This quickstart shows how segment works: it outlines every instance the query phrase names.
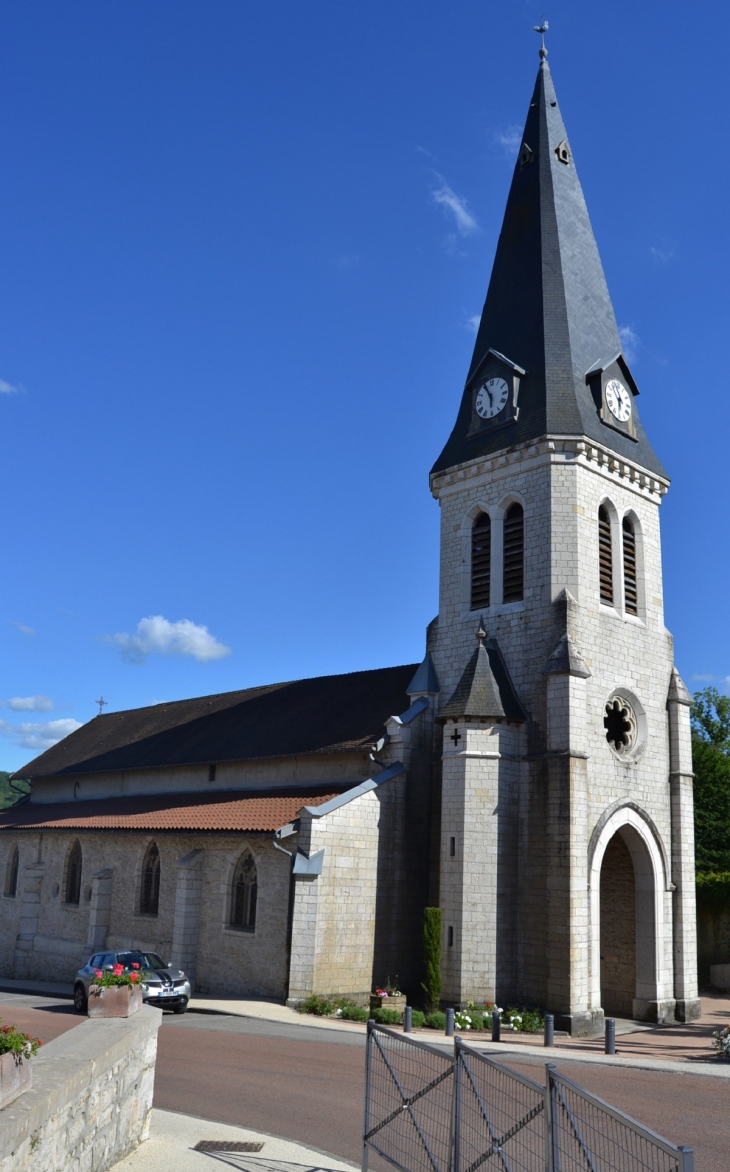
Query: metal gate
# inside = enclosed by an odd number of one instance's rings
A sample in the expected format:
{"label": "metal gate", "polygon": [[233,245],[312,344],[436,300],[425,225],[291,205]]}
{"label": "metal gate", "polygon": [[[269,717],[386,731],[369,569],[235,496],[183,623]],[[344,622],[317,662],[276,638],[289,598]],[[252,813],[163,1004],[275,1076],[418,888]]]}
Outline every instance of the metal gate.
{"label": "metal gate", "polygon": [[367,1172],[368,1152],[373,1150],[402,1172],[522,1172],[694,1172],[693,1150],[670,1143],[557,1072],[553,1064],[547,1064],[544,1087],[454,1038],[454,1054],[368,1022],[363,1172]]}

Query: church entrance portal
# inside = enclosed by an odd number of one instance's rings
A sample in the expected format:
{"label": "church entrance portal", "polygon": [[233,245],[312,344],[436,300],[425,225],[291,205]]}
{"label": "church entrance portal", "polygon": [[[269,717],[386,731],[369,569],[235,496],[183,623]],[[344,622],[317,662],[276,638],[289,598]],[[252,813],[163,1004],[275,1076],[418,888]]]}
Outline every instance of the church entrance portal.
{"label": "church entrance portal", "polygon": [[655,995],[656,977],[655,880],[651,857],[642,838],[631,825],[623,825],[613,835],[606,846],[600,873],[600,972],[601,1004],[607,1016],[635,1018],[634,1000]]}

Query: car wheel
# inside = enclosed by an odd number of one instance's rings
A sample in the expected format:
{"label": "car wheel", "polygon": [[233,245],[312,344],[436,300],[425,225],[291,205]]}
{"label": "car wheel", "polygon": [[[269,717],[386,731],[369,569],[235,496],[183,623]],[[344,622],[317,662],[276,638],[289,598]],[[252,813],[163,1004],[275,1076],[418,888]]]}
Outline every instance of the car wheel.
{"label": "car wheel", "polygon": [[84,987],[79,982],[74,989],[74,1007],[77,1012],[84,1013],[87,1011],[87,999]]}
{"label": "car wheel", "polygon": [[186,1013],[187,1009],[187,1005],[180,1007],[173,1007],[172,1010],[173,1013],[178,1015]]}

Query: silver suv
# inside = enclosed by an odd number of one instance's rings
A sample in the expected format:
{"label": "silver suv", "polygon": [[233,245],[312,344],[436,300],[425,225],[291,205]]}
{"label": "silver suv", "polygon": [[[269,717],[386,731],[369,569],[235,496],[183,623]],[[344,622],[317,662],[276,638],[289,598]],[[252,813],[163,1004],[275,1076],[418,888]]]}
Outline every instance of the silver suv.
{"label": "silver suv", "polygon": [[80,1013],[86,1012],[90,986],[98,969],[110,971],[115,964],[121,964],[127,972],[135,966],[139,966],[139,971],[145,974],[141,985],[144,1001],[179,1014],[185,1013],[191,994],[191,984],[183,971],[172,969],[158,954],[134,950],[113,952],[100,952],[92,956],[87,963],[77,972],[74,984],[74,1007]]}

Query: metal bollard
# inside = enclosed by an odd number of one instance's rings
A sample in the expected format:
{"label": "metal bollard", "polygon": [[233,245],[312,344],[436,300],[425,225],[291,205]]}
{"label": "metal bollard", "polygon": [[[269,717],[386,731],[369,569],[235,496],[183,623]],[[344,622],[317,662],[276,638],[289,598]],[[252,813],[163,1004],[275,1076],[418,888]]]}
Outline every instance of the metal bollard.
{"label": "metal bollard", "polygon": [[615,1019],[605,1018],[605,1053],[611,1055],[615,1055],[616,1051],[615,1030]]}
{"label": "metal bollard", "polygon": [[445,1036],[450,1037],[454,1037],[454,1009],[449,1007],[446,1011]]}
{"label": "metal bollard", "polygon": [[546,1013],[544,1021],[544,1047],[554,1047],[554,1015]]}
{"label": "metal bollard", "polygon": [[499,1009],[494,1009],[492,1015],[492,1042],[499,1042],[501,1038],[501,1017]]}
{"label": "metal bollard", "polygon": [[406,1006],[404,1010],[403,1029],[405,1034],[412,1032],[412,1006]]}

